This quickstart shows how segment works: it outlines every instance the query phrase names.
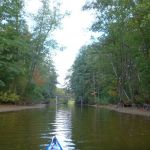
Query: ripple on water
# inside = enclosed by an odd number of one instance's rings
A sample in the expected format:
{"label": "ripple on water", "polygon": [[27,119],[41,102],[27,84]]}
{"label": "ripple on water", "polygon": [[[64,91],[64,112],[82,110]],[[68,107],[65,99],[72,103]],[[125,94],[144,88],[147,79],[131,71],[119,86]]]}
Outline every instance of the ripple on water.
{"label": "ripple on water", "polygon": [[[49,122],[48,125],[49,125],[49,129],[47,133],[43,134],[41,134],[41,138],[45,139],[49,139],[51,140],[53,136],[56,136],[61,144],[63,148],[63,149],[68,150],[74,150],[75,148],[75,144],[73,143],[72,136],[72,123],[71,116],[70,112],[63,110],[58,110],[60,111],[56,111],[55,121],[54,119],[53,122]],[[42,144],[41,147],[46,146]]]}

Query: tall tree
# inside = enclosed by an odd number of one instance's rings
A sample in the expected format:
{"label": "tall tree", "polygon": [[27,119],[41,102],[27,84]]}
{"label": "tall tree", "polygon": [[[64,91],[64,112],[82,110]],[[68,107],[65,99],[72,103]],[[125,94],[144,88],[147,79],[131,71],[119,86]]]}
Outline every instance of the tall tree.
{"label": "tall tree", "polygon": [[[110,96],[111,99],[117,95],[117,100],[124,103],[141,102],[149,102],[148,100],[150,96],[148,93],[149,87],[149,59],[149,41],[150,43],[149,34],[150,29],[149,22],[150,2],[147,0],[141,1],[139,0],[135,1],[131,0],[118,0],[114,1],[110,0],[97,0],[95,1],[89,1],[83,8],[83,10],[91,9],[95,9],[96,19],[95,23],[94,23],[91,28],[94,31],[99,32],[103,35],[99,38],[98,47],[93,43],[90,48],[86,48],[85,52],[87,55],[81,57],[87,60],[85,67],[89,69],[93,70],[93,81],[94,89],[97,87],[102,90],[100,92]],[[77,64],[77,59],[74,64]],[[103,70],[103,66],[106,68]],[[72,75],[74,77],[74,71]],[[100,77],[102,74],[103,78]],[[96,53],[95,55],[92,53]]]}
{"label": "tall tree", "polygon": [[25,16],[23,0],[2,0],[0,3],[0,73],[0,102],[13,102],[18,99],[27,100],[40,99],[42,100],[49,97],[53,97],[55,93],[56,80],[57,76],[55,70],[52,60],[50,56],[50,50],[56,47],[57,45],[56,41],[53,40],[51,32],[55,30],[59,26],[62,16],[59,11],[59,5],[56,0],[53,4],[54,8],[49,6],[49,1],[42,0],[42,5],[38,12],[37,16],[34,16],[34,27],[30,32],[25,20]]}
{"label": "tall tree", "polygon": [[31,46],[32,52],[32,57],[28,81],[28,86],[30,86],[33,76],[34,71],[36,67],[40,62],[40,61],[43,57],[43,55],[46,56],[51,48],[55,48],[57,46],[56,41],[53,40],[52,36],[52,32],[58,27],[63,16],[64,15],[61,15],[58,8],[59,6],[58,2],[55,7],[55,4],[54,7],[50,9],[49,3],[50,2],[46,0],[42,0],[42,5],[38,12],[39,13],[35,16],[34,17],[34,25],[33,31],[32,48]]}

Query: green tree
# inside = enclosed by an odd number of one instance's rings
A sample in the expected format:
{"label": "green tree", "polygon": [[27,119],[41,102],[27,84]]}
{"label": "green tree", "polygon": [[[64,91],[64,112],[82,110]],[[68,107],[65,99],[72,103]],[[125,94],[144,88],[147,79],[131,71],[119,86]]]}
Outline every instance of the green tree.
{"label": "green tree", "polygon": [[57,43],[53,39],[51,33],[58,27],[63,16],[59,11],[59,5],[56,0],[55,8],[50,8],[49,1],[42,0],[42,6],[39,10],[38,14],[34,18],[34,28],[29,32],[25,19],[25,12],[23,12],[24,7],[23,0],[2,0],[0,3],[0,73],[0,102],[13,102],[18,101],[18,99],[26,100],[25,103],[29,100],[39,100],[47,99],[50,97],[54,97],[55,92],[56,80],[57,76],[55,70],[52,60],[50,56],[51,50],[57,46]]}
{"label": "green tree", "polygon": [[4,91],[7,90],[17,93],[17,89],[19,89],[18,84],[19,83],[15,80],[24,74],[24,64],[22,60],[22,59],[25,60],[26,51],[28,47],[29,37],[29,33],[24,19],[22,15],[23,3],[23,1],[19,0],[10,1],[6,0],[5,0],[1,2],[0,9],[0,19],[1,17],[0,27],[0,73],[1,71],[0,78],[1,81],[0,90]]}
{"label": "green tree", "polygon": [[[94,23],[91,28],[93,31],[100,32],[102,35],[97,43],[93,43],[92,45],[85,48],[84,53],[81,51],[75,62],[75,66],[77,65],[78,67],[73,67],[73,72],[71,78],[75,78],[77,76],[76,72],[79,67],[83,69],[79,71],[85,78],[86,74],[83,70],[86,69],[89,74],[90,78],[82,83],[82,85],[88,81],[89,81],[89,85],[87,90],[84,91],[87,92],[93,84],[93,92],[97,93],[98,101],[102,95],[108,98],[106,101],[115,102],[119,101],[127,104],[140,101],[141,103],[146,102],[150,103],[148,100],[150,96],[148,91],[149,91],[149,54],[149,48],[150,38],[149,34],[150,30],[149,26],[150,4],[148,0],[141,1],[125,0],[118,0],[114,1],[110,0],[98,0],[94,1],[89,1],[83,8],[83,10],[91,9],[95,9],[96,19],[95,23]],[[80,88],[81,84],[77,80],[72,80],[71,83],[76,85],[78,83]],[[80,64],[77,62],[81,59],[83,62]],[[86,96],[91,99],[90,95]],[[115,98],[117,100],[112,100]]]}

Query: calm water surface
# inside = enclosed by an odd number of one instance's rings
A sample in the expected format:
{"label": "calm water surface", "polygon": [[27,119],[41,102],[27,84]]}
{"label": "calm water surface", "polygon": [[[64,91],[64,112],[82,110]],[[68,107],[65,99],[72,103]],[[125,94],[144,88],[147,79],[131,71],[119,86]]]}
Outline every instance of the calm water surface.
{"label": "calm water surface", "polygon": [[72,106],[60,106],[58,107],[50,107],[43,109],[37,109],[15,112],[4,113],[0,113],[0,150],[45,150],[45,148],[50,141],[53,136],[56,135],[65,150],[150,150],[150,118],[133,115],[123,114],[103,109],[89,108],[87,107],[83,108]]}

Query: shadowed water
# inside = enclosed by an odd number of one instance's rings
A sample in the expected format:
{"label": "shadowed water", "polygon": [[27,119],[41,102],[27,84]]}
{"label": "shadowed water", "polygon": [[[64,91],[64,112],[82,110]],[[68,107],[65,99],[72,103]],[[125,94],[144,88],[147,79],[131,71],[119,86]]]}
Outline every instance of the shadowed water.
{"label": "shadowed water", "polygon": [[86,107],[85,108],[64,106],[60,106],[58,107],[51,107],[43,109],[37,109],[5,113],[0,113],[0,150],[45,150],[45,148],[48,144],[53,136],[57,136],[58,139],[64,149],[65,150],[150,150],[150,118],[133,115],[123,114],[103,109],[90,108]]}

